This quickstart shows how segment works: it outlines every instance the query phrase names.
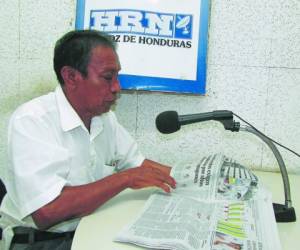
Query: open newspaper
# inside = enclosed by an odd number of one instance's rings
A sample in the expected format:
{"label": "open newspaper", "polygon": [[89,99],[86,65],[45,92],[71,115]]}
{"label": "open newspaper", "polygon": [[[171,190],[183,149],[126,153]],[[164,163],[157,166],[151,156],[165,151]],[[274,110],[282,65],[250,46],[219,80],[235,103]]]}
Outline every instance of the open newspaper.
{"label": "open newspaper", "polygon": [[128,225],[116,236],[115,241],[131,243],[148,248],[157,249],[202,250],[210,249],[215,250],[277,250],[281,250],[270,193],[261,186],[256,176],[248,169],[232,160],[220,155],[212,155],[203,158],[198,162],[182,166],[173,167],[171,174],[177,181],[177,188],[170,194],[158,192],[151,195],[141,212],[133,222]]}

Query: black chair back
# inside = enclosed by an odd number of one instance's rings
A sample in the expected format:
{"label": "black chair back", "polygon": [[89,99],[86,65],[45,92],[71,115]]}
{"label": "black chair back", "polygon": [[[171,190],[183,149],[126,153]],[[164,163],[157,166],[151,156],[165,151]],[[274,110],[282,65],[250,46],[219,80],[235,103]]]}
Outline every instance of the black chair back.
{"label": "black chair back", "polygon": [[6,189],[4,184],[0,178],[0,205],[6,193]]}
{"label": "black chair back", "polygon": [[[0,206],[1,204],[1,203],[6,193],[6,189],[4,184],[0,178]],[[2,238],[2,230],[0,227],[0,241]]]}

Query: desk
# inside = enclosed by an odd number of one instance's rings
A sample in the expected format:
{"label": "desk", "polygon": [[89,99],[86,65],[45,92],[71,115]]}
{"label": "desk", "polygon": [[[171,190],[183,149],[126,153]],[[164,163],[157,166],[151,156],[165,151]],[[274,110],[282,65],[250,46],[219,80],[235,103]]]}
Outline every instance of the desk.
{"label": "desk", "polygon": [[[136,214],[141,210],[145,202],[154,189],[145,189],[141,190],[125,190],[104,205],[92,214],[83,218],[80,223],[76,231],[73,242],[72,250],[93,250],[97,249],[114,250],[130,250],[145,249],[130,244],[118,243],[112,241],[115,235],[128,223],[134,219]],[[300,236],[300,196],[297,189],[297,183],[299,186],[300,180],[300,175],[289,175],[292,197],[293,206],[299,219],[295,222],[289,223],[277,223],[279,235],[283,250],[299,250],[298,240]],[[277,173],[255,171],[255,173],[264,184],[272,193],[274,202],[280,203],[284,203],[284,194],[281,175]]]}

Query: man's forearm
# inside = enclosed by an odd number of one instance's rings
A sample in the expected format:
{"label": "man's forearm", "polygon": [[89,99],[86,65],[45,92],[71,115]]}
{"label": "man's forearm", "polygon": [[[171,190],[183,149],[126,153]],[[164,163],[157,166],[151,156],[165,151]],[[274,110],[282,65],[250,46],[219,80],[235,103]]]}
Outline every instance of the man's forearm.
{"label": "man's forearm", "polygon": [[169,175],[170,171],[170,168],[155,162],[146,159],[140,167],[132,168],[123,171],[106,177],[96,182],[84,185],[72,187],[65,187],[57,198],[48,204],[34,212],[32,216],[38,228],[44,230],[63,221],[84,216],[89,214],[113,197],[122,191],[127,188],[139,189],[141,188],[155,186],[160,188],[166,192],[170,192],[172,188],[176,188],[176,181]]}
{"label": "man's forearm", "polygon": [[104,178],[96,182],[84,185],[71,187],[65,187],[57,198],[48,204],[33,213],[32,216],[38,228],[44,230],[60,222],[87,215],[91,213],[100,206],[113,197],[128,187],[128,176],[123,171]]}

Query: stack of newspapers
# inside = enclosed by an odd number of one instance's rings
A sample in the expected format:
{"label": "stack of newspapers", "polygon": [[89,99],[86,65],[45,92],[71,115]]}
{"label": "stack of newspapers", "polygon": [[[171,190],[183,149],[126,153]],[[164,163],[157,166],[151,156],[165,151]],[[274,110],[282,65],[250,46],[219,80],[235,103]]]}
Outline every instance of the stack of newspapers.
{"label": "stack of newspapers", "polygon": [[281,250],[270,193],[264,189],[258,179],[249,169],[222,155],[212,155],[203,158],[192,164],[177,166],[172,169],[171,175],[176,179],[177,187],[171,194],[156,192],[151,195],[140,214],[115,237],[115,241],[130,243],[152,249],[204,250],[208,249],[217,250]]}

